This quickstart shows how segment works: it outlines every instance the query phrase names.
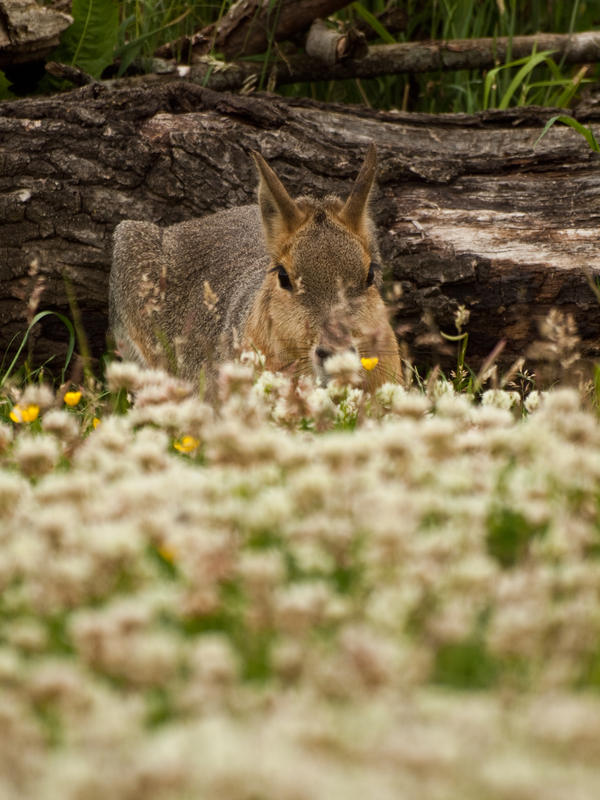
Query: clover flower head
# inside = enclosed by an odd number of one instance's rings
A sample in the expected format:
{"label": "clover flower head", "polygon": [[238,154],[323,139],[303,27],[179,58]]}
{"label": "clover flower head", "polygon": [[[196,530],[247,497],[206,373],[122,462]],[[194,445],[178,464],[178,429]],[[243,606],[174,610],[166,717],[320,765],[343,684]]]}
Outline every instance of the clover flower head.
{"label": "clover flower head", "polygon": [[109,391],[114,393],[120,390],[135,393],[142,386],[144,379],[144,374],[142,369],[136,364],[132,362],[113,361],[106,367],[106,375]]}
{"label": "clover flower head", "polygon": [[361,366],[361,363],[358,354],[354,351],[348,349],[333,355],[325,360],[324,365],[324,369],[327,374],[332,377],[336,377],[342,380],[346,380],[349,378],[358,374]]}
{"label": "clover flower head", "polygon": [[33,436],[25,434],[18,438],[13,451],[14,457],[21,471],[28,477],[37,478],[51,471],[56,465],[60,456],[60,451],[57,441],[51,436]]}
{"label": "clover flower head", "polygon": [[53,409],[45,413],[42,424],[43,430],[54,435],[59,439],[66,443],[73,442],[79,434],[79,426],[77,422],[76,416],[61,409]]}

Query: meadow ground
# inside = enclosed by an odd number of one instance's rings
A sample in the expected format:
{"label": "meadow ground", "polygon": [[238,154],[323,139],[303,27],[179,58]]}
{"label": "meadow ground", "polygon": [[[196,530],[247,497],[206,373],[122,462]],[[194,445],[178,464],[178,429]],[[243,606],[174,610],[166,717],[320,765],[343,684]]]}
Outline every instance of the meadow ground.
{"label": "meadow ground", "polygon": [[198,798],[309,800],[364,798],[587,800],[600,795],[600,423],[573,389],[528,394],[489,389],[477,403],[444,380],[431,381],[425,392],[387,384],[372,398],[334,378],[326,389],[263,371],[253,355],[222,369],[218,414],[178,379],[118,362],[108,366],[105,396],[86,390],[57,395],[45,386],[6,389],[0,433],[0,726],[0,794],[3,798],[148,800]]}

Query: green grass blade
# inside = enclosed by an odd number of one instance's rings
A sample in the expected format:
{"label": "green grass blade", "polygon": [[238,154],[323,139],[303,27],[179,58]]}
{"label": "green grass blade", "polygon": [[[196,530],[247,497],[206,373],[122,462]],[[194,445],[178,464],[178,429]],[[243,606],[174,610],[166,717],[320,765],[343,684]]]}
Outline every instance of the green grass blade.
{"label": "green grass blade", "polygon": [[595,152],[600,152],[600,146],[591,128],[587,128],[575,119],[567,115],[555,115],[548,120],[541,133],[534,143],[534,149],[540,140],[546,135],[548,131],[555,123],[560,122],[569,126],[585,138],[590,148]]}
{"label": "green grass blade", "polygon": [[[524,81],[527,76],[554,51],[544,51],[534,54],[528,57],[522,67],[518,71],[511,81],[498,106],[499,109],[507,109],[514,94]],[[520,62],[514,62],[508,66],[515,66]]]}
{"label": "green grass blade", "polygon": [[50,315],[56,316],[65,326],[69,333],[69,342],[64,366],[61,375],[61,382],[64,382],[65,374],[71,359],[74,350],[75,342],[75,332],[71,321],[63,315],[55,311],[47,310],[40,312],[34,316],[25,333],[18,349],[7,370],[0,380],[0,388],[6,382],[13,370],[27,341],[32,328],[42,319]]}
{"label": "green grass blade", "polygon": [[396,40],[373,14],[359,2],[354,2],[352,5],[353,10],[374,30],[384,43],[391,44],[395,44]]}

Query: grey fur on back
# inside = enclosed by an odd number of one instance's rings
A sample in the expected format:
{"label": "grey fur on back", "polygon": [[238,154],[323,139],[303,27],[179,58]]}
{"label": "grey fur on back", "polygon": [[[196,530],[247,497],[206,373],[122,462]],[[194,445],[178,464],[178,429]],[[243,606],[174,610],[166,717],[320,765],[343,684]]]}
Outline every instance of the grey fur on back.
{"label": "grey fur on back", "polygon": [[[113,261],[109,289],[109,318],[116,345],[122,356],[145,365],[161,364],[176,371],[183,377],[196,381],[202,367],[232,357],[236,335],[241,335],[253,301],[261,286],[269,261],[263,236],[259,209],[256,204],[218,212],[212,215],[163,228],[148,222],[123,221],[115,229]],[[218,298],[212,303],[211,292]],[[206,284],[211,288],[207,295]]]}

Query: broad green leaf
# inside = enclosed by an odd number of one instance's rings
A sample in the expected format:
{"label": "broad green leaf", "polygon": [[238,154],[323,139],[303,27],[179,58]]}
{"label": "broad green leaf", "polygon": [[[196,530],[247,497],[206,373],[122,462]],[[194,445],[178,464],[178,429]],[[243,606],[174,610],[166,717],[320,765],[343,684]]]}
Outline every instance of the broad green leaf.
{"label": "broad green leaf", "polygon": [[75,21],[63,34],[60,47],[53,55],[53,59],[74,65],[96,78],[100,77],[104,69],[112,63],[119,30],[119,8],[116,0],[73,0],[71,12]]}

